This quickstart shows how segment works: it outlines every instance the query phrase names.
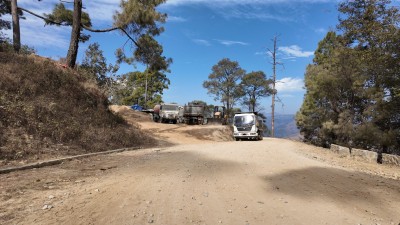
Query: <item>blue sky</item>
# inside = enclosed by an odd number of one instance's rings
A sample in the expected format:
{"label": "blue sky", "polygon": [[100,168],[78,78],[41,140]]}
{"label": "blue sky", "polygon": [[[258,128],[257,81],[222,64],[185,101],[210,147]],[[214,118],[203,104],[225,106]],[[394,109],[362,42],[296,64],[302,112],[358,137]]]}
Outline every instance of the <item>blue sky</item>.
{"label": "blue sky", "polygon": [[[269,78],[272,74],[271,59],[267,53],[268,49],[273,49],[272,37],[278,35],[278,59],[284,66],[277,67],[277,83],[278,96],[284,103],[276,105],[277,113],[284,114],[294,114],[301,106],[304,94],[304,74],[307,65],[312,62],[314,52],[319,42],[330,29],[334,29],[338,22],[337,1],[321,0],[170,0],[165,4],[159,7],[159,11],[167,13],[169,18],[164,26],[166,31],[156,38],[163,45],[165,55],[172,58],[171,73],[167,74],[171,82],[169,89],[165,90],[163,98],[165,102],[176,102],[182,105],[193,100],[202,100],[212,104],[221,104],[214,101],[214,97],[207,94],[207,90],[202,87],[202,83],[207,79],[213,65],[217,64],[220,59],[227,58],[238,62],[240,66],[248,72],[261,70],[266,73]],[[34,47],[40,55],[56,59],[66,56],[69,40],[70,30],[64,27],[44,26],[44,22],[27,14],[27,19],[21,21],[22,42]],[[106,28],[112,26],[112,14],[118,7],[119,0],[82,0],[92,19],[93,28]],[[89,44],[98,41],[109,63],[115,63],[114,51],[125,44],[128,39],[117,32],[111,33],[91,34],[92,38],[86,43],[80,45],[78,60],[81,63],[83,54]],[[50,13],[57,0],[38,1],[26,0],[18,0],[19,5],[38,13]],[[271,112],[271,97],[260,100],[265,113]],[[120,68],[119,74],[140,69],[140,64],[136,67],[125,65]]]}

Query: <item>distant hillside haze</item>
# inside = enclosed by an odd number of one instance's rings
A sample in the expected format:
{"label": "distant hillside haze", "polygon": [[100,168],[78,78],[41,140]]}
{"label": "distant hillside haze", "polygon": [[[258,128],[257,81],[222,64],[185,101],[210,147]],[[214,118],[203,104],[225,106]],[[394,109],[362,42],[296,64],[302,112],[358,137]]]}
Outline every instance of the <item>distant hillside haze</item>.
{"label": "distant hillside haze", "polygon": [[[280,138],[300,139],[301,136],[299,130],[296,125],[295,119],[295,115],[291,114],[292,115],[275,115],[275,137]],[[271,133],[271,115],[267,115],[266,123],[268,130],[265,134],[265,136],[271,136],[270,131]]]}

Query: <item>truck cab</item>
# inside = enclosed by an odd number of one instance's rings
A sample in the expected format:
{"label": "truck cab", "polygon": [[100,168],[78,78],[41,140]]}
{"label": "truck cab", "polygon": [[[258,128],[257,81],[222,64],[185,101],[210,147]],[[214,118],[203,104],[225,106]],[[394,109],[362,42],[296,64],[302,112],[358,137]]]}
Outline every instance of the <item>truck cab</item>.
{"label": "truck cab", "polygon": [[177,123],[178,119],[179,110],[179,106],[176,104],[159,104],[161,105],[156,105],[154,108],[153,120],[156,122],[162,122],[160,123],[169,122],[167,123],[171,122],[175,124]]}
{"label": "truck cab", "polygon": [[243,139],[245,139],[262,140],[263,138],[264,126],[263,121],[257,114],[257,113],[250,112],[248,113],[236,113],[233,119],[233,126],[234,130],[233,135],[236,141]]}

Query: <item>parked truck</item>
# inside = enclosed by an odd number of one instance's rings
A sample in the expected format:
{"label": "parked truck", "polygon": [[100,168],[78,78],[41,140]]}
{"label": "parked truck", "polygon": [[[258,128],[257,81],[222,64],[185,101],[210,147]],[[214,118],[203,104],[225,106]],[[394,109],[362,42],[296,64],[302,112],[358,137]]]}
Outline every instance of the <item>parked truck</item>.
{"label": "parked truck", "polygon": [[263,120],[257,115],[257,113],[250,112],[248,113],[236,113],[233,119],[233,126],[234,130],[233,135],[236,141],[243,139],[246,139],[263,140],[264,126]]}
{"label": "parked truck", "polygon": [[201,103],[187,103],[189,104],[184,106],[183,114],[184,120],[186,124],[202,124],[204,123],[204,119],[205,107],[207,106]]}
{"label": "parked truck", "polygon": [[162,103],[164,104],[159,104],[154,107],[153,117],[153,121],[158,122],[164,123],[168,123],[172,122],[172,123],[176,124],[178,120],[179,108],[180,107],[176,104],[168,104]]}

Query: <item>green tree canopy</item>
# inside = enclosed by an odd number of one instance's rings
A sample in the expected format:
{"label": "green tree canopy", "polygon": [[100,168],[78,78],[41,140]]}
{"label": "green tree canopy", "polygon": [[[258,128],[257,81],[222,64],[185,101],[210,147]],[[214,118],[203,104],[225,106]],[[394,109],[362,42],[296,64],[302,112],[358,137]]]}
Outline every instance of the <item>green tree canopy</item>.
{"label": "green tree canopy", "polygon": [[238,62],[232,60],[225,58],[221,60],[216,64],[212,68],[212,73],[208,76],[208,80],[203,82],[203,87],[207,89],[209,94],[215,95],[215,100],[221,101],[227,108],[227,112],[230,113],[235,103],[243,94],[240,88],[239,83],[245,74],[245,71],[240,67]]}
{"label": "green tree canopy", "polygon": [[110,65],[112,64],[107,65],[107,61],[103,54],[103,52],[100,48],[100,45],[97,43],[92,43],[94,44],[90,44],[88,48],[85,52],[85,56],[82,62],[81,68],[85,70],[89,75],[92,78],[96,80],[97,84],[101,87],[105,86],[107,83],[111,82],[110,78],[111,79],[110,75],[112,72],[112,74],[116,73],[119,68],[117,64],[117,66]]}
{"label": "green tree canopy", "polygon": [[306,140],[316,144],[326,146],[333,143],[370,149],[379,149],[385,152],[396,152],[400,147],[400,100],[398,92],[400,86],[399,53],[400,32],[399,28],[400,16],[398,9],[392,6],[389,0],[368,0],[352,1],[348,0],[339,4],[340,18],[338,28],[339,36],[331,30],[320,43],[315,53],[314,64],[308,66],[305,76],[305,84],[307,91],[303,104],[296,117],[298,127],[300,128]]}
{"label": "green tree canopy", "polygon": [[[63,3],[60,3],[56,4],[51,14],[44,14],[44,15],[47,19],[45,21],[47,25],[68,26],[72,26],[73,24],[73,17],[74,11],[70,9],[67,9]],[[81,17],[81,23],[87,27],[91,27],[92,26],[90,17],[88,13],[84,12],[82,12]],[[83,29],[84,28],[80,27],[79,41],[81,42],[85,42],[89,40],[90,36],[91,35],[84,34],[82,33]]]}
{"label": "green tree canopy", "polygon": [[264,72],[260,71],[255,71],[257,72],[252,72],[247,74],[243,76],[240,86],[244,94],[243,101],[247,106],[248,104],[249,111],[253,112],[257,112],[256,107],[259,107],[258,100],[261,98],[269,96],[272,94],[272,90],[270,87],[271,82],[272,84],[272,80],[268,80]]}
{"label": "green tree canopy", "polygon": [[[120,100],[119,104],[129,105],[138,104],[142,106],[152,107],[156,104],[162,102],[162,96],[164,89],[168,88],[170,82],[168,78],[164,74],[157,71],[151,71],[147,70],[143,72],[135,71],[122,76],[126,78],[123,82],[124,88],[120,89],[117,94]],[[148,84],[147,95],[147,102],[145,102],[145,83],[147,79]]]}

